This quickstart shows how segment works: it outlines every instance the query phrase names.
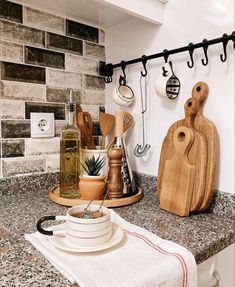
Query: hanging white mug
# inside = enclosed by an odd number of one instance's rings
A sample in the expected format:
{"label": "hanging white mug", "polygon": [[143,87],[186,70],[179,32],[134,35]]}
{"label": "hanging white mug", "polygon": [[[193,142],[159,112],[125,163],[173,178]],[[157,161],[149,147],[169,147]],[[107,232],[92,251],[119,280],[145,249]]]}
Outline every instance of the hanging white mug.
{"label": "hanging white mug", "polygon": [[170,60],[169,62],[165,63],[161,70],[161,71],[155,82],[155,85],[154,85],[156,93],[160,96],[164,97],[168,97],[170,99],[174,99],[179,95],[180,89],[180,82],[178,78],[175,75],[172,68],[172,64]]}
{"label": "hanging white mug", "polygon": [[126,85],[126,81],[124,77],[121,76],[119,82],[119,86],[114,88],[113,92],[112,97],[115,103],[121,106],[127,106],[131,104],[133,102],[134,98],[134,93],[130,86]]}

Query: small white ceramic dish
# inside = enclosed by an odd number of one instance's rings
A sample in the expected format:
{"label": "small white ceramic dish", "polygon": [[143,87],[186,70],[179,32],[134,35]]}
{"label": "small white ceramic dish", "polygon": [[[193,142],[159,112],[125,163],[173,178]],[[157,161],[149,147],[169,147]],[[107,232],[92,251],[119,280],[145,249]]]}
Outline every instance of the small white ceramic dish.
{"label": "small white ceramic dish", "polygon": [[[118,225],[114,223],[112,223],[112,233],[110,239],[103,243],[102,244],[91,247],[85,247],[73,246],[67,241],[65,237],[61,236],[54,236],[48,237],[49,240],[55,247],[64,251],[70,252],[81,253],[87,253],[100,251],[108,249],[116,245],[121,242],[121,241],[124,237],[124,232],[122,228]],[[63,223],[49,228],[51,230],[62,230],[65,228]]]}

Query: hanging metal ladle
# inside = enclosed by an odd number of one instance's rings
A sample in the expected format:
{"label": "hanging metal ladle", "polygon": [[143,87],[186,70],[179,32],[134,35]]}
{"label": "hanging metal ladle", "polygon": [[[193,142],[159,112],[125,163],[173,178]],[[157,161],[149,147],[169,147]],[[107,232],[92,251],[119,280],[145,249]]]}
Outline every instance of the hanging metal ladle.
{"label": "hanging metal ladle", "polygon": [[[142,146],[139,144],[137,144],[134,150],[134,153],[136,157],[143,157],[147,153],[151,146],[152,145],[146,144],[145,139],[145,119],[144,115],[147,110],[147,87],[146,78],[147,74],[146,65],[147,59],[146,61],[146,56],[142,56],[142,61],[144,69],[144,74],[141,70],[140,85],[141,100],[141,104],[142,126],[142,136],[143,140],[142,142]],[[142,81],[143,77],[145,79],[144,98],[143,96],[143,92]]]}

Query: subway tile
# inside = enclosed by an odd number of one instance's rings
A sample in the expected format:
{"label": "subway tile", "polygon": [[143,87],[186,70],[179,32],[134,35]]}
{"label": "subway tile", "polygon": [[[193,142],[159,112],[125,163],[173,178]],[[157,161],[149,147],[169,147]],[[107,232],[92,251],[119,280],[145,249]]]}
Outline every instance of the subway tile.
{"label": "subway tile", "polygon": [[25,46],[25,62],[29,64],[39,65],[48,67],[64,69],[65,65],[65,55],[62,53],[51,51],[49,50]]}
{"label": "subway tile", "polygon": [[0,23],[0,30],[1,40],[5,40],[23,44],[36,46],[40,47],[44,47],[45,45],[45,32],[41,30],[21,25],[21,24],[14,23],[1,20]]}
{"label": "subway tile", "polygon": [[62,18],[45,12],[39,11],[25,6],[24,11],[24,23],[28,25],[29,26],[39,28],[43,30],[52,31],[64,34],[65,21],[66,20]]}
{"label": "subway tile", "polygon": [[55,123],[55,135],[56,137],[60,137],[62,128],[65,127],[66,123],[67,125],[67,121],[65,120],[56,120]]}
{"label": "subway tile", "polygon": [[101,146],[102,138],[102,136],[100,135],[93,135],[92,137],[94,142],[96,146]]}
{"label": "subway tile", "polygon": [[99,106],[99,112],[101,112],[105,113],[105,106]]}
{"label": "subway tile", "polygon": [[2,159],[2,168],[3,176],[5,177],[10,176],[14,176],[22,174],[26,174],[36,172],[45,172],[46,170],[46,160],[45,156],[41,157],[30,157],[12,158],[8,158]]}
{"label": "subway tile", "polygon": [[94,122],[99,121],[99,106],[97,105],[86,105],[82,104],[81,106],[83,111],[89,112],[91,114],[92,118],[92,119]]}
{"label": "subway tile", "polygon": [[60,139],[57,137],[53,137],[55,138],[47,138],[41,139],[29,138],[25,139],[25,155],[28,156],[32,156],[44,154],[52,154],[59,153],[60,151]]}
{"label": "subway tile", "polygon": [[25,117],[25,105],[23,101],[14,100],[4,99],[0,99],[1,115],[1,119],[24,119]]}
{"label": "subway tile", "polygon": [[102,92],[91,90],[85,90],[83,91],[82,104],[86,104],[89,105],[89,104],[104,105],[105,103],[105,96],[104,92]]}
{"label": "subway tile", "polygon": [[[69,101],[70,97],[70,91],[69,89],[55,88],[51,87],[47,87],[47,101],[50,102],[61,102],[66,103]],[[78,102],[80,103],[82,98],[82,90],[73,90],[73,101]]]}
{"label": "subway tile", "polygon": [[97,75],[98,73],[98,62],[92,59],[86,58],[72,54],[66,54],[65,57],[65,69],[66,71],[82,73],[93,74]]}
{"label": "subway tile", "polygon": [[7,61],[15,62],[19,63],[23,63],[24,59],[23,58],[23,45],[17,44],[10,42],[4,41],[0,41],[0,60]]}
{"label": "subway tile", "polygon": [[20,157],[24,156],[25,150],[25,143],[24,139],[3,139],[2,142],[2,156],[3,158],[8,157]]}
{"label": "subway tile", "polygon": [[30,121],[28,120],[2,120],[1,122],[2,138],[25,138],[30,137]]}
{"label": "subway tile", "polygon": [[54,48],[52,49],[57,50],[66,51],[72,53],[77,53],[75,54],[82,55],[83,53],[83,46],[82,41],[77,39],[52,33],[47,32],[47,47],[50,48]]}
{"label": "subway tile", "polygon": [[56,154],[46,155],[46,171],[48,172],[52,172],[59,171],[60,167],[60,154],[58,153]]}
{"label": "subway tile", "polygon": [[56,87],[60,87],[72,89],[78,89],[82,87],[82,75],[77,73],[67,72],[60,70],[51,69],[47,69],[47,75],[46,73],[47,81],[47,85],[49,86]]}
{"label": "subway tile", "polygon": [[107,64],[103,61],[99,61],[99,69],[98,67],[99,71],[99,75],[101,76],[105,76],[104,70],[104,66]]}
{"label": "subway tile", "polygon": [[98,136],[102,134],[101,133],[99,122],[93,122],[93,134],[94,136]]}
{"label": "subway tile", "polygon": [[104,45],[105,45],[105,31],[101,29],[99,29],[99,44]]}
{"label": "subway tile", "polygon": [[26,102],[25,105],[25,117],[26,119],[30,119],[30,113],[33,112],[53,113],[54,113],[54,118],[58,120],[62,120],[65,119],[65,105],[63,104],[56,104],[46,103],[30,102]]}
{"label": "subway tile", "polygon": [[18,100],[35,101],[45,101],[46,99],[46,85],[35,84],[31,83],[18,82],[10,81],[0,81],[1,98]]}
{"label": "subway tile", "polygon": [[0,18],[4,18],[4,19],[17,22],[22,23],[23,19],[22,5],[17,4],[9,1],[1,0],[0,3]]}
{"label": "subway tile", "polygon": [[98,29],[94,27],[90,26],[80,23],[69,20],[66,20],[66,31],[67,35],[75,37],[93,42],[98,42],[99,33],[99,29]]}
{"label": "subway tile", "polygon": [[84,55],[86,56],[97,57],[95,58],[105,59],[105,47],[101,45],[95,44],[96,43],[85,42],[84,44],[85,46],[84,51],[85,51]]}
{"label": "subway tile", "polygon": [[46,81],[45,74],[45,68],[32,66],[28,65],[18,64],[7,62],[1,62],[1,74],[2,80],[8,80],[26,82],[45,84],[45,79]]}
{"label": "subway tile", "polygon": [[103,77],[96,76],[90,75],[85,75],[85,88],[87,89],[100,90],[104,90],[105,88],[105,83]]}

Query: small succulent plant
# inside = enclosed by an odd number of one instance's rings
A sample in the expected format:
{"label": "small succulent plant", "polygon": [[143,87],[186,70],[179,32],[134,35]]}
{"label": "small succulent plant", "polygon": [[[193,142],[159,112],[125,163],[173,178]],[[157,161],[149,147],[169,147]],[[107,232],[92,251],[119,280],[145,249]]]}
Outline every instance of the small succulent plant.
{"label": "small succulent plant", "polygon": [[105,160],[106,160],[104,157],[100,158],[100,154],[96,159],[94,155],[93,156],[89,158],[90,157],[85,158],[81,164],[84,169],[87,173],[88,175],[93,176],[98,176],[100,171],[105,164]]}

